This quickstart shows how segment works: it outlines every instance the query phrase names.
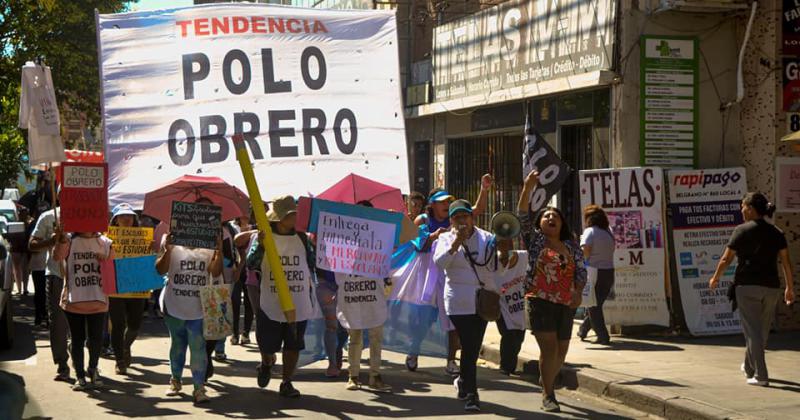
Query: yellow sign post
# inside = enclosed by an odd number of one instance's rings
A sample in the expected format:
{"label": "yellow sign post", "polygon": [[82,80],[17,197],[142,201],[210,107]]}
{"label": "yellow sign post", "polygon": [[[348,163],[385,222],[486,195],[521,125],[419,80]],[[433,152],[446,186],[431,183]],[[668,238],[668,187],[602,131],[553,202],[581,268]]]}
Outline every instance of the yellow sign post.
{"label": "yellow sign post", "polygon": [[[296,313],[282,265],[275,244],[270,226],[266,217],[266,211],[257,184],[250,159],[244,144],[244,140],[242,134],[237,134],[232,137],[237,157],[247,189],[259,231],[264,233],[264,238],[262,245],[265,249],[265,254],[273,275],[280,305],[288,322],[294,322],[296,318]],[[266,276],[267,272],[262,274]]]}

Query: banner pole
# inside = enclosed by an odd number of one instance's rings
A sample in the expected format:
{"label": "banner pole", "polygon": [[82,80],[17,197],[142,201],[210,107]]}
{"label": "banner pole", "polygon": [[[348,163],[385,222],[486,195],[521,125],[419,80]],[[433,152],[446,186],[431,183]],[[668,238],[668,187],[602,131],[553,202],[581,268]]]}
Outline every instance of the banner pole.
{"label": "banner pole", "polygon": [[237,157],[247,189],[259,231],[264,233],[262,244],[265,250],[265,256],[270,266],[277,291],[279,303],[288,323],[294,323],[296,318],[296,312],[282,265],[277,250],[269,223],[266,217],[266,212],[254,174],[249,156],[245,147],[243,136],[236,133],[233,137],[233,142]]}

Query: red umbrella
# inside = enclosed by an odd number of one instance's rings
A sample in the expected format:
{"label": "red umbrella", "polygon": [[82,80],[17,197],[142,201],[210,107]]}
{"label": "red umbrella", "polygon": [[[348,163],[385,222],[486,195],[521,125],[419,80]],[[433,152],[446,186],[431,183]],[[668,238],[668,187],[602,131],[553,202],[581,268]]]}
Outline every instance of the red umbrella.
{"label": "red umbrella", "polygon": [[356,204],[362,201],[369,201],[376,208],[398,212],[405,213],[406,208],[401,191],[397,188],[368,179],[355,174],[351,174],[314,198],[351,204]]}
{"label": "red umbrella", "polygon": [[248,197],[238,188],[227,183],[219,177],[211,177],[184,175],[150,192],[145,195],[143,213],[164,222],[169,223],[171,217],[172,201],[195,202],[201,198],[208,198],[213,204],[222,207],[222,220],[230,220],[248,213],[250,202]]}

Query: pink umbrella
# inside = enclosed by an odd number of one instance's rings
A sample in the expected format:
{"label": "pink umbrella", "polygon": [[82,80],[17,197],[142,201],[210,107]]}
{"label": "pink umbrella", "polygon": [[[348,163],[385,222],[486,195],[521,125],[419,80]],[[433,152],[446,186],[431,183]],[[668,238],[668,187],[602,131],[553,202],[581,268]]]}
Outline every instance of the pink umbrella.
{"label": "pink umbrella", "polygon": [[400,189],[368,179],[355,174],[350,174],[322,193],[315,197],[321,199],[351,204],[356,204],[362,201],[369,201],[376,208],[397,212],[405,213],[406,207]]}
{"label": "pink umbrella", "polygon": [[222,207],[222,220],[230,220],[248,213],[250,201],[248,197],[240,190],[217,177],[211,177],[184,175],[150,192],[145,195],[143,213],[164,222],[169,223],[171,217],[172,201],[195,202],[201,198],[208,198],[213,204]]}

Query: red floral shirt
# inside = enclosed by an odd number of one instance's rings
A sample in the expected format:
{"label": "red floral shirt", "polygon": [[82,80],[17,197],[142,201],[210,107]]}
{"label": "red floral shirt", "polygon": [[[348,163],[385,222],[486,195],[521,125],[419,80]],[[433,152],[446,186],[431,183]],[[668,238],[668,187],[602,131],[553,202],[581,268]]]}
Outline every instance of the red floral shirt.
{"label": "red floral shirt", "polygon": [[573,258],[565,258],[556,251],[549,248],[543,248],[536,261],[535,268],[532,270],[533,280],[532,284],[525,297],[531,298],[535,297],[559,304],[568,305],[571,303],[572,293],[574,285],[575,267],[575,263]]}

